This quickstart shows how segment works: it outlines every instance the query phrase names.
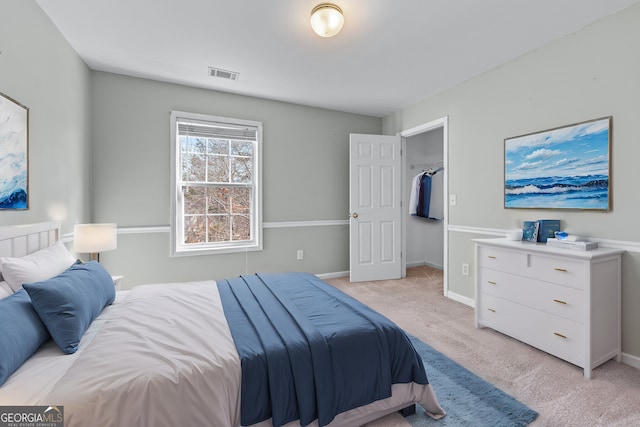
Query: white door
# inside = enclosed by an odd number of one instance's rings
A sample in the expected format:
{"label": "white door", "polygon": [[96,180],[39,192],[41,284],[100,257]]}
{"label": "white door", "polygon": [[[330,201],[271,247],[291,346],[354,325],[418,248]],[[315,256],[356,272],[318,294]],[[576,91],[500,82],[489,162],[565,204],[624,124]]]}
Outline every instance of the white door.
{"label": "white door", "polygon": [[397,136],[350,134],[350,278],[352,282],[401,278],[402,273],[401,250],[401,138]]}

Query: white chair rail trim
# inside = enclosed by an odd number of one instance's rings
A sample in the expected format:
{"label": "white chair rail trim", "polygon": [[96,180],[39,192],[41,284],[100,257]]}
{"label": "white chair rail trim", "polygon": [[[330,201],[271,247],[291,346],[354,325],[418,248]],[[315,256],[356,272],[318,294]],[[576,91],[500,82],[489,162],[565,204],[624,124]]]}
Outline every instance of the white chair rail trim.
{"label": "white chair rail trim", "polygon": [[[264,222],[262,226],[266,229],[332,226],[349,226],[349,220],[322,220],[320,221],[296,221],[274,222]],[[507,229],[486,228],[455,225],[449,225],[447,229],[450,232],[455,232],[504,237]],[[623,249],[630,252],[640,252],[640,242],[607,239],[603,239],[594,237],[589,237],[590,240],[599,242],[600,247]],[[164,226],[118,227],[118,234],[135,234],[166,233],[170,233],[170,226]],[[73,233],[67,233],[61,236],[61,240],[66,243],[73,240]]]}
{"label": "white chair rail trim", "polygon": [[[349,225],[349,220],[322,220],[318,221],[297,221],[275,222],[263,222],[263,228],[267,229],[288,228],[311,227],[338,226],[342,226]],[[118,227],[118,234],[142,234],[165,233],[170,233],[170,226],[166,225],[167,226],[147,226],[125,227]],[[60,237],[65,242],[73,240],[73,233],[67,233]]]}
{"label": "white chair rail trim", "polygon": [[[603,239],[595,237],[586,236],[589,240],[598,242],[600,247],[622,249],[631,252],[640,252],[640,242],[607,239]],[[456,232],[487,235],[494,236],[505,237],[505,233],[509,230],[505,229],[497,229],[454,225],[449,225],[447,230],[451,232]]]}

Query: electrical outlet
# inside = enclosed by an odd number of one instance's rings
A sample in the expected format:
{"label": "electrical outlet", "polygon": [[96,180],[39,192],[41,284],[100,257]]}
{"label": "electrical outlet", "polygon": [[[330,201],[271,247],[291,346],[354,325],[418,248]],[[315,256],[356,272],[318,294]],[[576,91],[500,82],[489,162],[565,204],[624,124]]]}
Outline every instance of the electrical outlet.
{"label": "electrical outlet", "polygon": [[462,274],[466,276],[470,275],[469,274],[469,264],[465,263],[463,263],[462,266]]}
{"label": "electrical outlet", "polygon": [[303,260],[304,258],[304,252],[301,248],[300,250],[297,250],[297,260]]}

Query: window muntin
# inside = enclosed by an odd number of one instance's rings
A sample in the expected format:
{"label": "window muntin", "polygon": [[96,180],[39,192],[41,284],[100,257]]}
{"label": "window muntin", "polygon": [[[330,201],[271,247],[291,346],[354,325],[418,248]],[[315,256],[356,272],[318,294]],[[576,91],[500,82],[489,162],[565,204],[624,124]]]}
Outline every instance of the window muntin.
{"label": "window muntin", "polygon": [[174,211],[172,227],[172,254],[230,252],[241,250],[261,250],[261,234],[260,184],[259,175],[261,160],[260,153],[261,123],[186,113],[172,112],[173,158],[175,167],[174,174]]}

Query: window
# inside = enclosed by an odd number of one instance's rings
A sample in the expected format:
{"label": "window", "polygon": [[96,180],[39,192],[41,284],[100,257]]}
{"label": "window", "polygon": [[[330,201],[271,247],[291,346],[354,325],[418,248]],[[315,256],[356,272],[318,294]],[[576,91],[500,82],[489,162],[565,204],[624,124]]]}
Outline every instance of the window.
{"label": "window", "polygon": [[223,253],[262,249],[261,188],[260,184],[262,124],[258,122],[217,117],[199,114],[171,111],[172,166],[172,206],[171,225],[172,255]]}

